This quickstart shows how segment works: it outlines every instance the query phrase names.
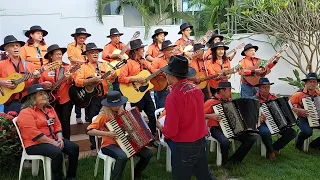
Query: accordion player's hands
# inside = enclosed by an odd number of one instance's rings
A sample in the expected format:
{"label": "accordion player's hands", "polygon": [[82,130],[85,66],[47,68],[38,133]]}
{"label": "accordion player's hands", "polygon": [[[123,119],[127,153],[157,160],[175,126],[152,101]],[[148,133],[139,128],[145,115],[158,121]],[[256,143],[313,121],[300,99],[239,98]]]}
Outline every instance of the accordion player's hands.
{"label": "accordion player's hands", "polygon": [[219,122],[221,119],[221,115],[213,113],[209,114],[205,114],[205,116],[207,119],[211,119],[215,120]]}
{"label": "accordion player's hands", "polygon": [[298,116],[303,117],[307,117],[309,115],[307,110],[301,108],[293,107],[292,109],[296,114]]}
{"label": "accordion player's hands", "polygon": [[118,138],[118,134],[112,131],[108,131],[110,132],[106,132],[108,137],[112,138],[113,139],[117,139]]}
{"label": "accordion player's hands", "polygon": [[264,123],[266,121],[266,117],[262,112],[260,118],[260,123]]}

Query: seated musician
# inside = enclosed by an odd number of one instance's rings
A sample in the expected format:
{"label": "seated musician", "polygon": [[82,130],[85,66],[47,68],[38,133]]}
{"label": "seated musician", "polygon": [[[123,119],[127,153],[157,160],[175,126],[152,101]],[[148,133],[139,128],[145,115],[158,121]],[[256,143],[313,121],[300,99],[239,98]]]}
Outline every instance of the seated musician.
{"label": "seated musician", "polygon": [[[13,73],[18,73],[24,76],[25,74],[29,73],[33,73],[34,78],[29,78],[25,83],[25,89],[33,84],[38,83],[40,76],[40,71],[36,70],[34,64],[21,59],[19,55],[20,48],[25,44],[23,41],[18,41],[13,35],[9,35],[4,38],[4,43],[0,47],[0,51],[6,51],[8,55],[8,59],[0,61],[0,78],[6,78]],[[9,99],[9,101],[5,103],[4,108],[5,113],[12,111],[20,112],[21,106],[20,99],[27,94],[24,89],[22,92],[16,93],[11,96],[12,100]],[[18,86],[12,83],[11,78],[6,80],[0,80],[0,87],[2,87],[14,90]]]}
{"label": "seated musician", "polygon": [[[320,92],[318,89],[318,87],[320,79],[319,80],[316,73],[309,73],[306,77],[306,78],[301,80],[305,82],[305,87],[297,92],[293,94],[290,100],[293,106],[293,111],[297,114],[298,118],[297,120],[299,127],[301,131],[298,136],[296,142],[295,147],[301,151],[305,140],[311,136],[312,136],[313,132],[313,130],[310,126],[308,122],[309,115],[308,111],[304,109],[304,105],[303,104],[302,99],[308,97],[314,97],[319,96]],[[315,149],[319,149],[320,147],[320,137],[318,137],[310,143],[309,147]]]}
{"label": "seated musician", "polygon": [[[119,91],[110,91],[105,98],[101,103],[103,105],[102,110],[95,120],[87,127],[87,134],[94,136],[102,136],[102,142],[101,149],[102,153],[116,159],[116,163],[112,172],[111,180],[122,180],[123,171],[125,167],[127,160],[127,156],[123,150],[118,146],[115,140],[119,137],[114,131],[110,131],[107,129],[105,124],[109,121],[113,119],[124,111],[123,105],[127,103],[127,98],[121,95]],[[142,172],[147,166],[149,162],[153,155],[152,151],[145,147],[135,154],[140,157],[139,161],[136,165],[134,173],[135,176],[134,179],[142,179]]]}
{"label": "seated musician", "polygon": [[232,156],[228,159],[230,144],[229,140],[226,138],[221,129],[222,127],[219,126],[219,122],[222,117],[214,112],[212,106],[225,102],[231,101],[231,83],[229,82],[222,81],[218,83],[217,91],[214,97],[205,102],[204,107],[205,118],[208,119],[207,125],[210,129],[211,136],[217,140],[220,144],[222,156],[222,165],[225,165],[239,163],[243,160],[252,147],[256,140],[255,136],[248,133],[243,133],[234,139],[241,142],[240,146]]}
{"label": "seated musician", "polygon": [[246,76],[251,77],[255,75],[260,76],[267,73],[267,74],[270,73],[271,68],[273,68],[278,61],[280,57],[279,55],[275,60],[271,62],[267,65],[267,69],[265,70],[260,69],[259,66],[261,59],[257,58],[256,57],[256,51],[258,50],[258,46],[253,46],[253,45],[249,43],[249,44],[245,45],[244,49],[241,53],[242,56],[245,56],[239,63],[243,69],[244,70],[238,72],[241,76],[241,89],[240,94],[242,98],[248,98],[253,97],[257,92],[257,88],[254,86],[257,84],[251,84],[246,80]]}
{"label": "seated musician", "polygon": [[168,34],[168,32],[164,31],[164,30],[160,28],[155,30],[153,36],[152,34],[153,43],[149,46],[145,56],[146,60],[150,61],[151,62],[155,60],[160,54],[161,49],[163,49],[162,46],[163,43],[165,39],[165,35],[166,37]]}
{"label": "seated musician", "polygon": [[51,158],[51,169],[54,180],[63,180],[62,168],[63,158],[63,153],[67,154],[69,159],[68,164],[67,179],[74,180],[76,179],[79,151],[79,146],[63,137],[61,131],[62,131],[59,119],[53,107],[49,103],[48,95],[40,84],[34,84],[27,89],[28,94],[21,100],[22,104],[22,109],[18,117],[17,121],[25,148],[27,155],[42,155]]}
{"label": "seated musician", "polygon": [[[265,118],[260,118],[261,122],[261,124],[259,128],[259,133],[263,142],[265,145],[267,152],[267,156],[270,160],[274,160],[276,156],[280,153],[280,150],[284,148],[288,143],[296,137],[296,131],[293,129],[289,127],[284,130],[280,132],[281,136],[276,142],[272,144],[272,139],[271,134],[269,129],[265,123]],[[270,86],[275,83],[270,83],[268,79],[269,78],[260,78],[258,86],[257,84],[258,90],[258,91],[255,97],[257,99],[262,103],[264,103],[268,101],[277,99],[276,95],[270,93]]]}
{"label": "seated musician", "polygon": [[[68,92],[70,87],[73,82],[72,76],[69,72],[66,76],[65,80],[63,80],[61,84],[57,89],[53,91],[53,95],[57,98],[58,98],[54,103],[54,108],[57,114],[59,119],[62,126],[62,133],[64,138],[69,139],[70,139],[70,120],[71,112],[73,107],[73,103],[70,100],[70,98]],[[43,72],[41,76],[41,81],[48,81],[52,83],[53,84],[64,77],[64,73],[65,73],[70,69],[71,65],[63,64],[59,69],[53,70],[48,70]],[[52,44],[54,45],[49,46],[47,50],[47,52],[44,57],[49,60],[49,63],[57,61],[62,62],[62,58],[63,54],[67,51],[67,48],[61,48],[56,44]]]}
{"label": "seated musician", "polygon": [[[152,63],[153,68],[156,70],[158,70],[163,67],[167,65],[170,59],[173,54],[174,47],[176,47],[176,45],[173,45],[170,40],[167,40],[162,43],[162,48],[159,50],[164,53],[163,54],[161,57],[156,57],[154,61]],[[160,91],[155,91],[155,97],[156,109],[158,109],[164,107],[165,101],[166,98],[169,93],[169,91],[166,87],[164,90]],[[163,74],[159,75],[163,77],[165,75]]]}
{"label": "seated musician", "polygon": [[[182,23],[184,24],[180,25],[180,31],[177,33],[182,35],[182,37],[175,42],[175,46],[176,44],[178,47],[178,52],[174,55],[182,54],[184,51],[185,47],[189,45],[193,46],[194,42],[194,40],[191,40],[190,37],[193,27],[193,26],[187,23]],[[193,53],[191,52],[185,52],[184,55],[185,56],[189,59],[191,59]]]}
{"label": "seated musician", "polygon": [[[112,74],[105,79],[101,79],[102,75],[107,72],[111,69],[106,62],[98,62],[99,53],[103,51],[94,44],[96,43],[88,43],[86,46],[86,50],[82,54],[87,56],[88,62],[82,64],[81,68],[76,72],[75,79],[75,85],[79,87],[92,87],[96,85],[99,91],[98,96],[93,97],[91,102],[86,108],[88,115],[88,122],[91,123],[93,117],[97,115],[102,107],[101,102],[105,97],[108,92],[109,88],[108,81],[113,81],[116,76],[115,72],[113,70]],[[94,138],[92,135],[90,138],[91,145],[91,149],[95,149],[95,143]]]}
{"label": "seated musician", "polygon": [[[230,68],[230,61],[228,57],[226,57],[226,50],[228,50],[230,48],[227,46],[222,42],[217,42],[219,43],[215,43],[211,49],[212,53],[212,59],[210,60],[206,60],[205,63],[205,67],[207,68],[208,76],[214,75],[218,73],[220,73],[225,70],[229,70]],[[209,94],[210,97],[215,95],[218,84],[222,80],[227,80],[231,77],[229,76],[221,76],[217,78],[210,79],[208,83],[209,84],[207,88],[208,88]]]}

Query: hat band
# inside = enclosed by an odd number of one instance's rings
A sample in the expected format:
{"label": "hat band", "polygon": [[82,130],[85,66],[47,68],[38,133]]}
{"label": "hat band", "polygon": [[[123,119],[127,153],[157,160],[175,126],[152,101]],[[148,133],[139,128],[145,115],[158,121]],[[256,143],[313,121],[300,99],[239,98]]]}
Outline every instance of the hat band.
{"label": "hat band", "polygon": [[121,99],[117,99],[110,102],[115,103],[122,101],[121,100]]}

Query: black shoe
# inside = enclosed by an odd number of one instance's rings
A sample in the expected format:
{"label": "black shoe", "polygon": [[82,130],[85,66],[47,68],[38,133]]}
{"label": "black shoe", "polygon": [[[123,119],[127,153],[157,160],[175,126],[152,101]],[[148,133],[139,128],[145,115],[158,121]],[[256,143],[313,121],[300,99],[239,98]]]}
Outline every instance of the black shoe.
{"label": "black shoe", "polygon": [[303,147],[302,149],[303,143],[302,144],[298,143],[298,138],[296,138],[295,143],[295,148],[299,150],[299,151],[303,151]]}

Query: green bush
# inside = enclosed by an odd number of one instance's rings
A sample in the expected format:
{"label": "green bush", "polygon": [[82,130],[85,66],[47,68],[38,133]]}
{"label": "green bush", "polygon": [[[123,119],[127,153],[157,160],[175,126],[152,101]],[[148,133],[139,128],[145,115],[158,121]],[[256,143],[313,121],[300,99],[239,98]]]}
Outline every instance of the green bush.
{"label": "green bush", "polygon": [[296,79],[294,79],[290,77],[282,78],[277,78],[280,80],[288,82],[289,85],[297,87],[300,89],[304,88],[304,82],[301,80],[300,75],[298,71],[299,70],[294,69],[296,70],[293,70],[293,73]]}

